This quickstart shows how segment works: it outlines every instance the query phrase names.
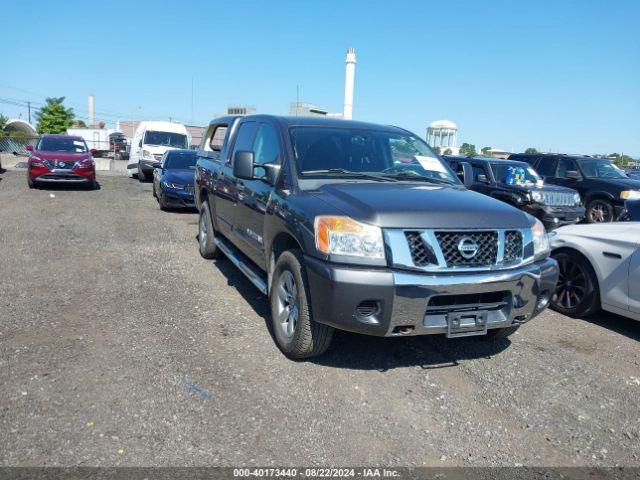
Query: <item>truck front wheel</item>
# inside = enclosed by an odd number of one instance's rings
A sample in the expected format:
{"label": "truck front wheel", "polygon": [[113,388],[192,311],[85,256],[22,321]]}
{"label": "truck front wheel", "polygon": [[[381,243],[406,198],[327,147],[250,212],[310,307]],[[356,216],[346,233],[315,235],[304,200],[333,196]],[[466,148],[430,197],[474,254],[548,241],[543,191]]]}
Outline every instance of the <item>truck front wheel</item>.
{"label": "truck front wheel", "polygon": [[334,329],[327,325],[317,323],[313,320],[310,305],[310,295],[302,253],[298,250],[290,250],[282,253],[276,262],[269,296],[271,308],[271,321],[273,334],[280,350],[288,357],[294,359],[301,359],[322,355],[329,348],[333,335]]}
{"label": "truck front wheel", "polygon": [[211,217],[209,206],[207,201],[203,201],[200,206],[199,219],[199,230],[198,234],[199,250],[202,257],[206,259],[218,259],[222,257],[223,253],[214,242],[215,233]]}

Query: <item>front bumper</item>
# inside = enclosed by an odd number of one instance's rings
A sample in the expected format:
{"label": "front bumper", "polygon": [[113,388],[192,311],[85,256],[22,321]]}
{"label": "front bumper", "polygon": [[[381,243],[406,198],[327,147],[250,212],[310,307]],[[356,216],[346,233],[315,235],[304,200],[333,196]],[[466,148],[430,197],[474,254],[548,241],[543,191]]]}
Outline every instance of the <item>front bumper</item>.
{"label": "front bumper", "polygon": [[163,191],[163,199],[167,207],[172,208],[195,208],[195,201],[194,194],[189,192],[185,190],[169,189],[162,185],[161,187]]}
{"label": "front bumper", "polygon": [[556,285],[558,278],[558,268],[555,260],[550,259],[509,270],[481,273],[452,273],[432,274],[386,269],[368,269],[332,264],[308,256],[305,257],[311,296],[314,320],[343,330],[378,336],[437,334],[445,333],[452,337],[451,323],[462,312],[476,312],[483,315],[486,329],[503,328],[529,321],[543,310]]}
{"label": "front bumper", "polygon": [[88,183],[95,180],[95,170],[77,170],[60,170],[62,169],[46,170],[41,169],[39,170],[33,169],[28,173],[30,177],[34,182],[43,183]]}
{"label": "front bumper", "polygon": [[584,207],[563,207],[541,206],[530,207],[528,212],[543,222],[547,230],[552,230],[561,226],[573,224],[577,223],[584,218],[586,211]]}

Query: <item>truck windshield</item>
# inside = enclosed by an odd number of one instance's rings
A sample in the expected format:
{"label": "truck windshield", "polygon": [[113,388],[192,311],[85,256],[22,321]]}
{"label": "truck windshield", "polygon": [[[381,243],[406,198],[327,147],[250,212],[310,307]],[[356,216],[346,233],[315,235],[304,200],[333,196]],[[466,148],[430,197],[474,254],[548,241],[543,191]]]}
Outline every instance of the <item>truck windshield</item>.
{"label": "truck windshield", "polygon": [[503,183],[509,185],[534,185],[542,179],[533,168],[526,164],[516,163],[491,163],[491,168],[495,178],[498,183]]}
{"label": "truck windshield", "polygon": [[146,131],[145,134],[143,143],[147,145],[164,146],[179,148],[187,148],[187,139],[186,135],[172,132],[154,131]]}
{"label": "truck windshield", "polygon": [[167,155],[164,167],[167,169],[194,169],[197,161],[197,156],[196,152],[182,152],[170,151]]}
{"label": "truck windshield", "polygon": [[627,178],[627,175],[619,168],[609,160],[601,159],[580,159],[578,161],[582,170],[584,175],[589,178]]}
{"label": "truck windshield", "polygon": [[330,177],[371,178],[375,176],[387,179],[432,181],[436,183],[460,184],[454,174],[424,141],[412,135],[371,129],[312,127],[291,127],[290,133],[297,170],[301,177]]}
{"label": "truck windshield", "polygon": [[86,153],[88,150],[87,146],[84,140],[75,138],[42,137],[37,147],[37,150],[44,151],[66,152],[77,153]]}

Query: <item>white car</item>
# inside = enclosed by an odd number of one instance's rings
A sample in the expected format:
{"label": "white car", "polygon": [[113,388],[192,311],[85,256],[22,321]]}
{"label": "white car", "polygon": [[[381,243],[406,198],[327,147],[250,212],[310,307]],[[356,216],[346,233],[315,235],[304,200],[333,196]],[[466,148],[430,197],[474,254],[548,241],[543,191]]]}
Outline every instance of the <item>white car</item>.
{"label": "white car", "polygon": [[558,261],[560,272],[559,282],[551,302],[551,307],[563,314],[576,317],[583,317],[594,313],[601,309],[640,321],[640,222],[619,222],[613,223],[569,226],[558,229],[551,239],[552,256]]}

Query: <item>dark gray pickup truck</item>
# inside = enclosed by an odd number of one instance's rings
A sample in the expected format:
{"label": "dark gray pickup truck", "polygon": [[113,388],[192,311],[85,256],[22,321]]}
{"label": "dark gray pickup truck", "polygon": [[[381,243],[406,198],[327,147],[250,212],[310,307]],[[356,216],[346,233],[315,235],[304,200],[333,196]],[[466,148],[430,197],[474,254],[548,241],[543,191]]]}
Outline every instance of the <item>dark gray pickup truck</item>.
{"label": "dark gray pickup truck", "polygon": [[[212,121],[203,137],[195,174],[195,198],[200,214],[198,238],[201,256],[208,259],[227,256],[261,292],[270,296],[272,333],[279,348],[292,359],[319,355],[328,348],[335,328],[377,336],[444,334],[448,337],[483,335],[493,338],[506,337],[545,308],[555,289],[559,269],[549,255],[548,237],[543,225],[533,217],[502,202],[466,189],[449,167],[419,137],[401,128],[333,119],[259,115],[243,117],[224,117]],[[465,164],[465,180],[471,180],[471,168]]]}

